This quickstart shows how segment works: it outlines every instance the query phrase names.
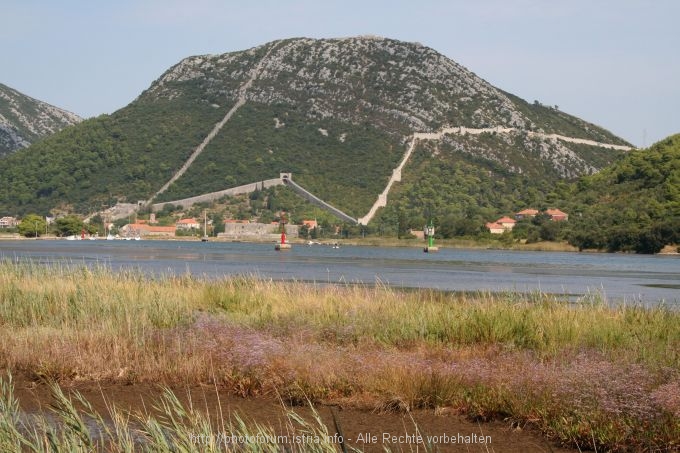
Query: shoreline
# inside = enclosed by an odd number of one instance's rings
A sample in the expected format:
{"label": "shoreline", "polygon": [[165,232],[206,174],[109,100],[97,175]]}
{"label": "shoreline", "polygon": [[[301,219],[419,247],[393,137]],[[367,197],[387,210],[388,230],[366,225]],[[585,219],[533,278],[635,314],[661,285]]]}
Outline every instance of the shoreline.
{"label": "shoreline", "polygon": [[[629,252],[608,252],[604,250],[587,249],[581,250],[564,242],[540,242],[528,244],[520,244],[516,243],[506,246],[500,244],[483,241],[465,240],[443,240],[438,240],[437,245],[441,248],[480,250],[528,251],[548,252],[619,254],[636,254]],[[375,238],[353,239],[329,239],[325,238],[315,240],[314,246],[331,246],[336,244],[342,246],[388,247],[421,248],[427,243],[418,239],[381,239]],[[41,236],[37,238],[27,238],[18,234],[10,236],[0,234],[0,241],[29,241],[42,240],[53,241],[68,240],[64,237],[50,236]],[[210,237],[207,242],[230,243],[275,244],[277,241],[265,240],[260,241],[250,239],[246,240],[214,237]],[[151,237],[141,238],[142,241],[167,241],[190,242],[202,242],[202,237]],[[653,255],[668,256],[680,255],[680,245],[667,245],[659,252]],[[292,239],[288,238],[288,243],[299,246],[307,246],[310,240],[297,238]],[[108,241],[104,238],[84,239],[95,241]],[[130,241],[134,239],[117,238],[113,241]]]}

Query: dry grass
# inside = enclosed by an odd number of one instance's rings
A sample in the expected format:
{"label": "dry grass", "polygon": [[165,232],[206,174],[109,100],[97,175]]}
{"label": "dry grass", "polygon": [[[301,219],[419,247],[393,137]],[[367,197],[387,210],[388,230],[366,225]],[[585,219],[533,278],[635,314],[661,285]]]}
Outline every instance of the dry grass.
{"label": "dry grass", "polygon": [[[479,239],[465,238],[437,239],[436,244],[441,247],[447,248],[470,249],[501,249],[531,251],[543,251],[576,252],[578,248],[570,245],[566,242],[548,241],[544,241],[526,244],[524,240],[518,241],[504,242],[496,237]],[[356,238],[344,239],[340,242],[347,245],[351,244],[356,245],[390,247],[412,247],[423,248],[426,244],[426,240],[414,238],[378,237],[372,236],[365,238]]]}
{"label": "dry grass", "polygon": [[214,419],[191,405],[184,406],[170,390],[166,390],[154,407],[154,414],[143,412],[127,413],[110,405],[106,414],[98,413],[78,392],[68,397],[56,383],[50,383],[53,400],[50,414],[34,414],[28,418],[22,415],[17,401],[14,397],[11,375],[8,379],[0,378],[0,449],[3,453],[90,452],[98,451],[113,452],[135,452],[249,452],[334,453],[338,451],[355,452],[362,451],[348,446],[338,431],[330,432],[313,407],[311,419],[306,419],[289,409],[285,411],[285,420],[276,428],[245,420],[237,413],[228,413]]}
{"label": "dry grass", "polygon": [[433,291],[400,292],[386,287],[325,287],[242,278],[208,281],[191,278],[149,278],[136,274],[113,274],[104,270],[56,268],[0,263],[0,367],[52,379],[185,382],[214,382],[244,396],[276,392],[292,403],[326,400],[387,410],[408,410],[412,408],[451,408],[479,419],[504,418],[516,424],[533,423],[550,436],[572,445],[629,451],[680,447],[680,313],[664,307],[609,306],[596,295],[576,305],[541,294],[450,294]]}

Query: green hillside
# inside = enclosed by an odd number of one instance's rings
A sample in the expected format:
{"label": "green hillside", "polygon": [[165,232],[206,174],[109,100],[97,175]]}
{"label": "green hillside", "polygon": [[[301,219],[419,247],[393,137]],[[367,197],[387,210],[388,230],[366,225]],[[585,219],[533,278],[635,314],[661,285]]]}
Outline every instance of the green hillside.
{"label": "green hillside", "polygon": [[0,178],[8,183],[0,186],[0,212],[35,212],[46,213],[53,209],[70,212],[86,213],[120,201],[135,201],[146,198],[159,182],[169,179],[173,172],[190,154],[197,141],[201,140],[219,118],[214,109],[206,105],[176,102],[158,102],[151,105],[137,102],[111,115],[103,115],[67,129],[29,148],[6,157],[0,170]]}
{"label": "green hillside", "polygon": [[507,92],[506,94],[513,102],[519,111],[527,117],[533,123],[533,129],[540,129],[571,137],[595,140],[604,143],[608,143],[620,145],[629,145],[626,141],[616,136],[610,132],[596,125],[587,122],[581,119],[560,111],[558,106],[547,106],[535,101],[531,104],[524,100]]}
{"label": "green hillside", "polygon": [[[439,234],[449,237],[453,236],[476,235],[484,224],[492,219],[518,211],[527,206],[543,206],[560,198],[554,193],[556,176],[542,168],[539,160],[524,158],[529,164],[527,174],[519,174],[509,170],[502,164],[476,154],[458,150],[455,142],[441,143],[426,142],[418,147],[412,158],[412,162],[403,176],[402,183],[396,186],[391,198],[392,202],[380,213],[376,222],[389,226],[398,218],[403,233],[410,228],[420,230],[431,217],[438,227]],[[491,136],[479,137],[479,141],[490,147],[494,145],[503,146],[503,142]],[[505,143],[506,147],[512,148],[512,144]],[[558,188],[567,184],[557,183]],[[517,155],[518,164],[522,163]]]}
{"label": "green hillside", "polygon": [[[131,104],[112,114],[85,121],[3,159],[0,169],[0,214],[92,213],[119,202],[135,203],[139,200],[171,201],[278,176],[281,171],[292,172],[295,180],[328,202],[356,217],[366,213],[386,184],[415,132],[435,132],[445,125],[472,128],[511,128],[511,134],[447,135],[442,140],[421,145],[443,150],[426,161],[407,164],[405,178],[426,179],[464,163],[466,175],[493,173],[507,185],[527,188],[509,190],[515,201],[532,193],[544,193],[549,185],[594,172],[619,158],[624,152],[527,135],[528,131],[562,135],[615,144],[626,143],[600,128],[551,108],[532,105],[496,88],[434,50],[418,44],[371,37],[319,40],[301,38],[278,41],[240,52],[190,57],[169,69]],[[233,106],[239,107],[184,173],[163,193],[153,196],[176,173]],[[440,180],[443,201],[461,191],[474,192],[478,187],[465,185],[469,178],[458,181]],[[509,195],[486,191],[475,195],[478,206],[500,206]]]}
{"label": "green hillside", "polygon": [[572,212],[578,212],[580,216],[572,217],[570,242],[580,248],[592,248],[613,251],[633,251],[643,253],[656,253],[666,244],[680,244],[680,133],[657,143],[648,149],[637,150],[594,176],[582,178],[576,186],[572,204]]}

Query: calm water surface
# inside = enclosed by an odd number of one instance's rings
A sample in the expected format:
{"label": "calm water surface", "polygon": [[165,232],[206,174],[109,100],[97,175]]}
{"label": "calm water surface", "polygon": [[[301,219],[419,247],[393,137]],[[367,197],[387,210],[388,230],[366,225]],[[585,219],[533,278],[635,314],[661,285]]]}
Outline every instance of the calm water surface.
{"label": "calm water surface", "polygon": [[0,259],[16,261],[31,261],[42,264],[103,265],[113,270],[132,269],[156,275],[179,275],[189,273],[198,276],[216,278],[231,275],[252,275],[279,280],[300,280],[324,283],[378,283],[401,287],[449,290],[535,291],[562,294],[573,300],[592,293],[603,294],[607,300],[651,304],[661,302],[680,307],[680,257],[639,255],[444,249],[435,254],[425,254],[418,248],[344,246],[338,249],[320,245],[296,245],[288,252],[275,252],[272,244],[258,244],[211,242],[149,241],[70,241],[25,240],[21,241],[0,241]]}

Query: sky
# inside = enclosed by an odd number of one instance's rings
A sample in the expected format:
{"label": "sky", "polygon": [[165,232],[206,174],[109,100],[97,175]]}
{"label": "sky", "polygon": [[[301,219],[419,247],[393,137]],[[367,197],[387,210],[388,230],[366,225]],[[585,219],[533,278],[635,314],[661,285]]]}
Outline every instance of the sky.
{"label": "sky", "polygon": [[559,106],[560,110],[598,125],[642,148],[680,131],[680,1],[674,0],[349,0],[186,0],[119,0],[110,2],[86,0],[3,0],[0,9],[0,45],[4,54],[0,64],[0,82],[30,96],[87,118],[116,111],[130,103],[168,68],[187,56],[243,50],[278,39],[295,37],[324,38],[373,35],[421,43],[449,57],[498,88],[533,102]]}

